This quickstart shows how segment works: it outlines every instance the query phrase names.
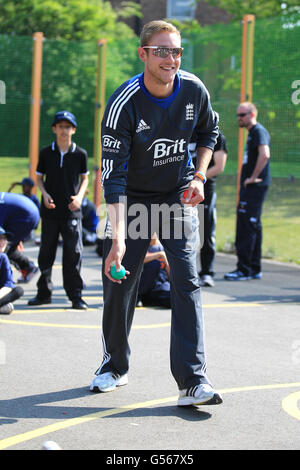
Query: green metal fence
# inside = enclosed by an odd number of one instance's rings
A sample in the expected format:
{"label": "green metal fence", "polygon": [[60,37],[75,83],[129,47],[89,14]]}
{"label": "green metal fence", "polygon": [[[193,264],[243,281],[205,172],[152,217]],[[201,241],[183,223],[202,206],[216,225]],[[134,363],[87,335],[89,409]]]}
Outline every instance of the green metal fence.
{"label": "green metal fence", "polygon": [[[286,17],[255,20],[253,86],[253,100],[259,111],[258,119],[271,133],[271,170],[273,178],[273,185],[266,202],[264,214],[266,227],[264,253],[299,261],[299,250],[296,241],[300,219],[299,199],[300,165],[300,29],[299,18]],[[183,34],[184,52],[182,68],[198,75],[206,85],[210,93],[213,106],[220,114],[220,126],[227,139],[228,147],[228,160],[224,174],[217,179],[219,221],[217,227],[217,244],[222,249],[227,244],[232,245],[234,238],[235,216],[235,193],[238,145],[238,129],[235,113],[240,99],[242,32],[242,23],[224,25],[214,25]],[[93,152],[95,95],[96,81],[97,37],[94,42],[57,41],[45,38],[43,46],[42,97],[40,131],[40,147],[48,145],[53,137],[51,123],[54,113],[59,110],[68,109],[77,116],[78,128],[75,141],[87,150],[91,158]],[[17,157],[28,157],[31,84],[33,43],[32,37],[21,37],[0,35],[0,156]],[[106,98],[126,79],[140,72],[144,68],[137,55],[138,38],[124,42],[121,37],[118,41],[108,42],[106,57]],[[286,254],[286,246],[292,253]],[[281,227],[285,227],[284,232],[280,232]]]}
{"label": "green metal fence", "polygon": [[[253,101],[257,104],[260,120],[269,131],[272,139],[272,176],[300,177],[300,28],[295,19],[291,20],[284,18],[256,20],[255,27],[253,85]],[[45,38],[43,48],[42,95],[41,112],[40,145],[47,145],[52,136],[50,125],[54,113],[61,109],[70,109],[77,116],[78,122],[77,140],[91,155],[93,146],[95,88],[96,78],[96,53],[97,41],[92,43],[50,40]],[[185,33],[183,39],[185,51],[181,67],[198,75],[209,89],[213,105],[220,115],[220,125],[227,138],[230,152],[226,173],[232,174],[236,173],[238,136],[235,114],[240,95],[242,26],[239,22],[234,24],[209,26],[190,34]],[[0,35],[0,83],[5,84],[5,104],[0,104],[0,156],[27,156],[29,127],[32,53],[32,38]],[[124,43],[121,38],[117,41],[108,43],[107,50],[106,91],[107,98],[121,82],[143,69],[136,52],[138,39]]]}
{"label": "green metal fence", "polygon": [[[259,113],[258,119],[270,131],[272,142],[272,176],[300,176],[300,48],[300,26],[296,26],[296,22],[289,22],[287,18],[274,18],[267,20],[256,20],[255,27],[253,85],[253,101],[257,105]],[[214,107],[220,114],[220,124],[228,140],[231,155],[226,172],[231,173],[236,169],[237,141],[238,136],[235,114],[240,95],[241,59],[241,24],[231,24],[229,25],[216,25],[204,28],[203,32],[196,37],[191,35],[189,39],[193,49],[193,71],[202,79],[209,89]]]}
{"label": "green metal fence", "polygon": [[[58,110],[67,109],[72,111],[76,115],[78,123],[76,139],[86,149],[91,157],[93,149],[94,115],[96,79],[97,43],[50,40],[46,38],[43,45],[40,134],[40,147],[48,145],[52,138],[51,123],[54,115]],[[28,155],[32,63],[33,41],[32,37],[0,36],[0,81],[5,84],[5,103],[0,104],[0,156],[23,157]],[[141,67],[136,56],[137,39],[125,46],[121,39],[109,44],[107,59],[106,86],[107,96],[112,93],[115,88]]]}

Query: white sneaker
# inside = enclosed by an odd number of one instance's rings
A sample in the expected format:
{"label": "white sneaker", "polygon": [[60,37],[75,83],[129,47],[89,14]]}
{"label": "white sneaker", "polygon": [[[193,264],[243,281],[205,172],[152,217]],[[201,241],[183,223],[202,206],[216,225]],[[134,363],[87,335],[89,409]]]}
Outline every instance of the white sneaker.
{"label": "white sneaker", "polygon": [[183,390],[181,390],[180,393],[177,404],[179,406],[183,406],[196,405],[194,406],[203,405],[209,405],[222,404],[223,400],[220,394],[213,389],[209,384],[202,384]]}
{"label": "white sneaker", "polygon": [[213,278],[211,275],[202,275],[201,278],[201,285],[203,286],[210,287],[214,287],[215,285]]}
{"label": "white sneaker", "polygon": [[13,305],[12,303],[8,303],[0,307],[0,314],[10,314],[14,309]]}
{"label": "white sneaker", "polygon": [[99,392],[108,392],[112,391],[116,389],[116,387],[123,386],[128,384],[128,376],[129,375],[125,374],[121,376],[112,372],[107,372],[96,376],[93,380],[90,386],[90,391]]}

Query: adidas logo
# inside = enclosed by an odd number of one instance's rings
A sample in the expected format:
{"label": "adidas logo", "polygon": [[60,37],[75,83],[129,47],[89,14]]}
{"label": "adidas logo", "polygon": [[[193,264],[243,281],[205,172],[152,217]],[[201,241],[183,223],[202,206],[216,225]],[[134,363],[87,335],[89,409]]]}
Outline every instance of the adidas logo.
{"label": "adidas logo", "polygon": [[138,133],[142,131],[150,129],[150,126],[146,124],[146,122],[142,119],[141,119],[136,130],[136,133]]}

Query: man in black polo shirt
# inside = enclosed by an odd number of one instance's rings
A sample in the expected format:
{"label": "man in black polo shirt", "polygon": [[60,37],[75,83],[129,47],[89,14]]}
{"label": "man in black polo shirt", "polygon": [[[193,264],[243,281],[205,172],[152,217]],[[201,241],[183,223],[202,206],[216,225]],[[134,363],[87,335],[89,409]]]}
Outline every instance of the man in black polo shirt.
{"label": "man in black polo shirt", "polygon": [[241,174],[239,202],[237,209],[236,239],[235,243],[238,260],[236,270],[225,274],[224,279],[231,281],[242,281],[254,279],[261,279],[262,275],[261,268],[261,257],[262,231],[261,216],[263,204],[270,182],[270,136],[268,132],[257,120],[257,110],[253,103],[245,102],[240,104],[237,110],[237,115],[239,126],[244,127],[248,130],[248,137],[245,150]]}
{"label": "man in black polo shirt", "polygon": [[87,305],[81,298],[83,283],[80,273],[82,256],[82,241],[81,204],[88,185],[88,161],[86,151],[72,142],[72,136],[76,131],[77,124],[74,115],[66,110],[56,113],[52,126],[53,131],[58,139],[50,145],[40,151],[39,160],[36,172],[37,176],[37,183],[42,193],[41,208],[42,228],[40,249],[38,259],[41,275],[37,283],[38,291],[36,297],[28,301],[28,305],[38,305],[51,303],[51,298],[53,285],[51,279],[52,269],[55,259],[58,240],[60,233],[63,239],[63,285],[67,295],[72,303],[72,308],[79,309],[87,309]]}

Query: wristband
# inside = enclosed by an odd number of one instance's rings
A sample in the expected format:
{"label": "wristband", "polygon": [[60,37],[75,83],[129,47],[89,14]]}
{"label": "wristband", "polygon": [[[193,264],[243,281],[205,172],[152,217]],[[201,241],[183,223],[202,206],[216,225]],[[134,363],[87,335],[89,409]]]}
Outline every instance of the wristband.
{"label": "wristband", "polygon": [[207,179],[204,173],[200,171],[199,171],[194,174],[194,178],[196,177],[200,179],[204,185],[206,183]]}

